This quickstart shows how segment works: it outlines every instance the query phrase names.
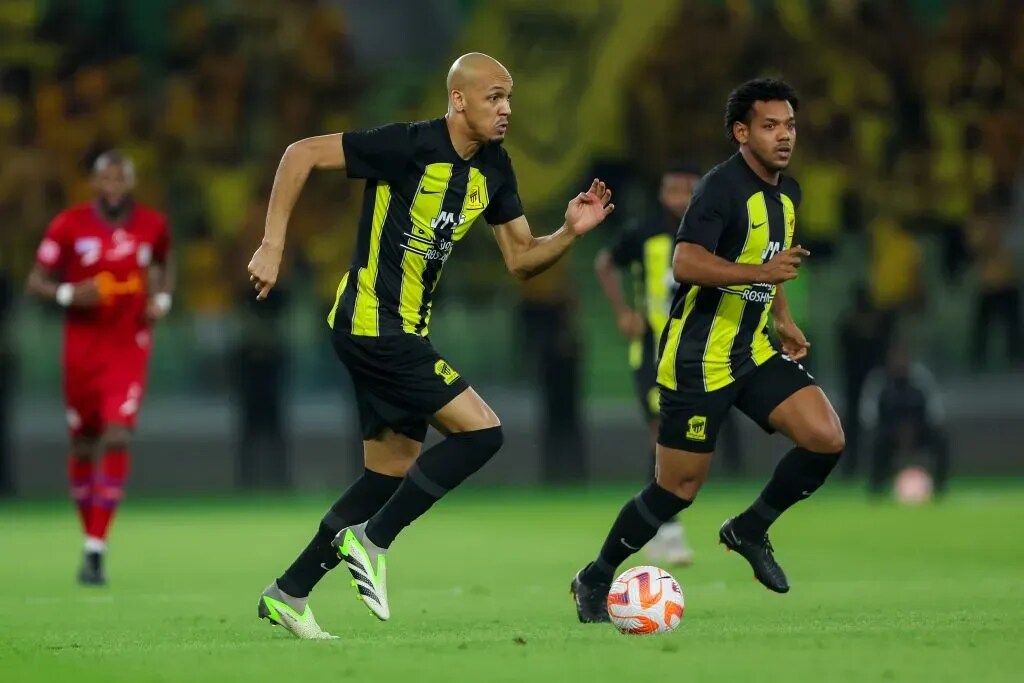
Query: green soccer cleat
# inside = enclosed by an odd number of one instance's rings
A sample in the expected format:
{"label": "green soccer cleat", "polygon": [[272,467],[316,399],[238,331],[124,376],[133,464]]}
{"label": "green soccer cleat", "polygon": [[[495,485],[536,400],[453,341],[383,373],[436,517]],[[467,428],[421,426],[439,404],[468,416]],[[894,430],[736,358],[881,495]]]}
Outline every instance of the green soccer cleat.
{"label": "green soccer cleat", "polygon": [[262,619],[266,619],[273,625],[280,625],[299,639],[320,640],[335,639],[339,638],[322,630],[317,623],[312,612],[305,599],[301,600],[303,610],[301,614],[288,602],[289,598],[294,603],[296,599],[289,596],[279,589],[275,581],[262,592],[258,605],[258,616]]}
{"label": "green soccer cleat", "polygon": [[340,530],[332,544],[349,570],[353,578],[351,585],[357,589],[359,598],[379,620],[385,621],[391,618],[387,595],[386,580],[386,562],[385,551],[368,542],[365,535],[365,523]]}

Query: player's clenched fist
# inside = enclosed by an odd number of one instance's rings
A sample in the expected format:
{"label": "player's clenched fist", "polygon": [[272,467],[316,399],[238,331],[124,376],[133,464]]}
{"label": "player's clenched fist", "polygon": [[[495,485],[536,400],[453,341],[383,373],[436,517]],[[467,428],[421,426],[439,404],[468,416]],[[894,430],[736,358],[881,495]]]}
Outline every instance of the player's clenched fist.
{"label": "player's clenched fist", "polygon": [[796,278],[798,269],[804,257],[809,256],[810,252],[798,245],[780,252],[761,267],[762,272],[761,281],[770,284],[779,284]]}
{"label": "player's clenched fist", "polygon": [[255,252],[249,264],[248,269],[250,280],[254,285],[254,289],[258,292],[257,299],[261,300],[265,299],[277,281],[283,250],[279,247],[263,243]]}

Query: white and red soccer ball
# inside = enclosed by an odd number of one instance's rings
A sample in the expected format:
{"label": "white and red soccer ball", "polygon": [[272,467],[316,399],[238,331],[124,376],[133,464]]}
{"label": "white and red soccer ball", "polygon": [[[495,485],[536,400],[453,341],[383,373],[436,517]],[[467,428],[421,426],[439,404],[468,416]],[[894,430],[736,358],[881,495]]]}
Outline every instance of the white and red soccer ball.
{"label": "white and red soccer ball", "polygon": [[905,505],[920,505],[928,502],[932,499],[934,491],[933,481],[930,475],[924,468],[917,466],[912,466],[901,470],[895,479],[893,488],[894,496],[899,503]]}
{"label": "white and red soccer ball", "polygon": [[638,566],[625,571],[612,583],[607,601],[608,612],[614,626],[622,633],[640,635],[666,633],[674,630],[680,625],[685,606],[683,592],[678,582],[667,572],[660,568],[652,566]]}

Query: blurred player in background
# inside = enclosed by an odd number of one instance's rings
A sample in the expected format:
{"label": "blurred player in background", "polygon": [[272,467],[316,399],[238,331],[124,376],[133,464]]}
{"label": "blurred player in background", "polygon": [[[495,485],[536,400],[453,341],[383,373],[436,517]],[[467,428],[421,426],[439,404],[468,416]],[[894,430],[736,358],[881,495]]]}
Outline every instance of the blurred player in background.
{"label": "blurred player in background", "polygon": [[170,236],[164,215],[132,199],[135,177],[133,161],[114,150],[100,155],[93,166],[94,201],[67,209],[53,219],[38,249],[35,266],[28,279],[27,292],[41,300],[53,302],[67,310],[63,351],[64,393],[71,448],[67,469],[72,493],[85,534],[84,560],[77,579],[84,585],[105,585],[104,559],[110,525],[122,496],[130,465],[129,442],[143,398],[152,341],[151,326],[170,311],[173,283]]}
{"label": "blurred player in background", "polygon": [[[692,504],[707,475],[722,422],[733,404],[768,432],[782,431],[795,445],[780,461],[762,493],[747,510],[722,524],[719,541],[748,560],[756,579],[772,591],[786,593],[790,587],[768,537],[768,529],[786,509],[813,494],[830,474],[845,446],[843,430],[829,400],[799,363],[811,345],[790,315],[782,284],[797,277],[799,264],[809,253],[793,242],[801,190],[795,180],[781,172],[787,168],[796,142],[797,93],[785,82],[759,78],[740,85],[730,95],[726,104],[725,129],[740,150],[705,176],[696,191],[678,232],[673,259],[674,279],[685,285],[677,291],[659,356],[658,383],[661,388],[656,478],[622,508],[595,560],[579,571],[570,585],[581,622],[608,622],[608,589],[619,565],[653,538],[660,526]],[[770,341],[766,328],[771,317],[782,352]]]}
{"label": "blurred player in background", "polygon": [[940,390],[933,374],[922,362],[913,360],[904,346],[897,343],[889,350],[886,366],[874,369],[866,379],[861,409],[865,426],[874,432],[874,443],[868,477],[869,492],[879,495],[892,475],[896,464],[914,464],[897,462],[900,456],[928,454],[926,465],[934,481],[935,494],[945,493],[950,467],[949,443],[945,431],[945,412]]}
{"label": "blurred player in background", "polygon": [[[662,174],[659,192],[660,211],[655,215],[642,218],[626,229],[610,249],[602,249],[595,260],[595,270],[603,291],[614,312],[619,330],[630,341],[629,360],[641,409],[650,431],[651,461],[653,466],[658,427],[659,391],[657,384],[657,348],[664,328],[668,321],[673,297],[678,286],[672,275],[672,256],[676,233],[701,174],[697,165],[676,162]],[[693,559],[693,553],[686,540],[683,525],[674,517],[660,527],[656,535],[644,548],[649,559],[654,564],[689,565]],[[619,270],[629,272],[633,279],[633,305],[627,305]]]}
{"label": "blurred player in background", "polygon": [[[353,265],[342,277],[328,322],[335,351],[352,377],[363,435],[365,471],[325,514],[314,537],[283,575],[265,589],[258,603],[259,614],[304,639],[330,638],[317,624],[307,603],[312,588],[343,558],[364,604],[382,621],[391,616],[386,585],[386,553],[400,532],[489,461],[504,442],[499,418],[463,377],[433,348],[428,335],[433,293],[454,246],[480,216],[491,225],[509,273],[526,280],[551,267],[581,235],[598,226],[613,209],[610,190],[599,179],[569,202],[562,227],[548,236],[534,237],[524,213],[511,160],[501,145],[509,125],[512,78],[499,62],[478,52],[461,56],[447,75],[448,113],[441,118],[305,139],[289,145],[278,167],[268,210],[264,238],[249,266],[250,277],[263,300],[277,282],[290,213],[312,169],[345,169],[349,177],[367,179]],[[447,438],[420,454],[429,424]],[[437,552],[455,557],[463,550],[456,541]]]}

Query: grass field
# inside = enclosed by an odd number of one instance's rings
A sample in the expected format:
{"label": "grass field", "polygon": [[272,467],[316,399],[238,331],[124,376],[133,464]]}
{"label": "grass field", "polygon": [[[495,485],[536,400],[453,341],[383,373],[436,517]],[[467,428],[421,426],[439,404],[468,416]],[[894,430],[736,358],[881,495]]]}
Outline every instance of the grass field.
{"label": "grass field", "polygon": [[674,679],[692,681],[1018,681],[1024,668],[1024,549],[1019,530],[1024,484],[964,484],[945,502],[918,510],[865,501],[860,492],[835,486],[792,511],[773,531],[773,542],[795,588],[786,596],[775,595],[754,584],[744,560],[715,546],[717,525],[754,495],[756,488],[709,487],[685,518],[698,555],[695,567],[673,572],[684,587],[688,609],[680,630],[655,638],[622,636],[606,625],[578,625],[567,590],[571,576],[591,555],[628,489],[550,493],[523,491],[457,493],[408,530],[393,548],[389,569],[392,621],[378,623],[355,598],[344,574],[329,575],[313,595],[319,623],[343,639],[331,642],[301,642],[255,618],[257,595],[306,542],[328,498],[128,501],[115,528],[108,589],[83,589],[73,583],[81,541],[68,503],[17,503],[0,505],[0,673],[3,681],[135,681],[488,681],[621,681]]}

